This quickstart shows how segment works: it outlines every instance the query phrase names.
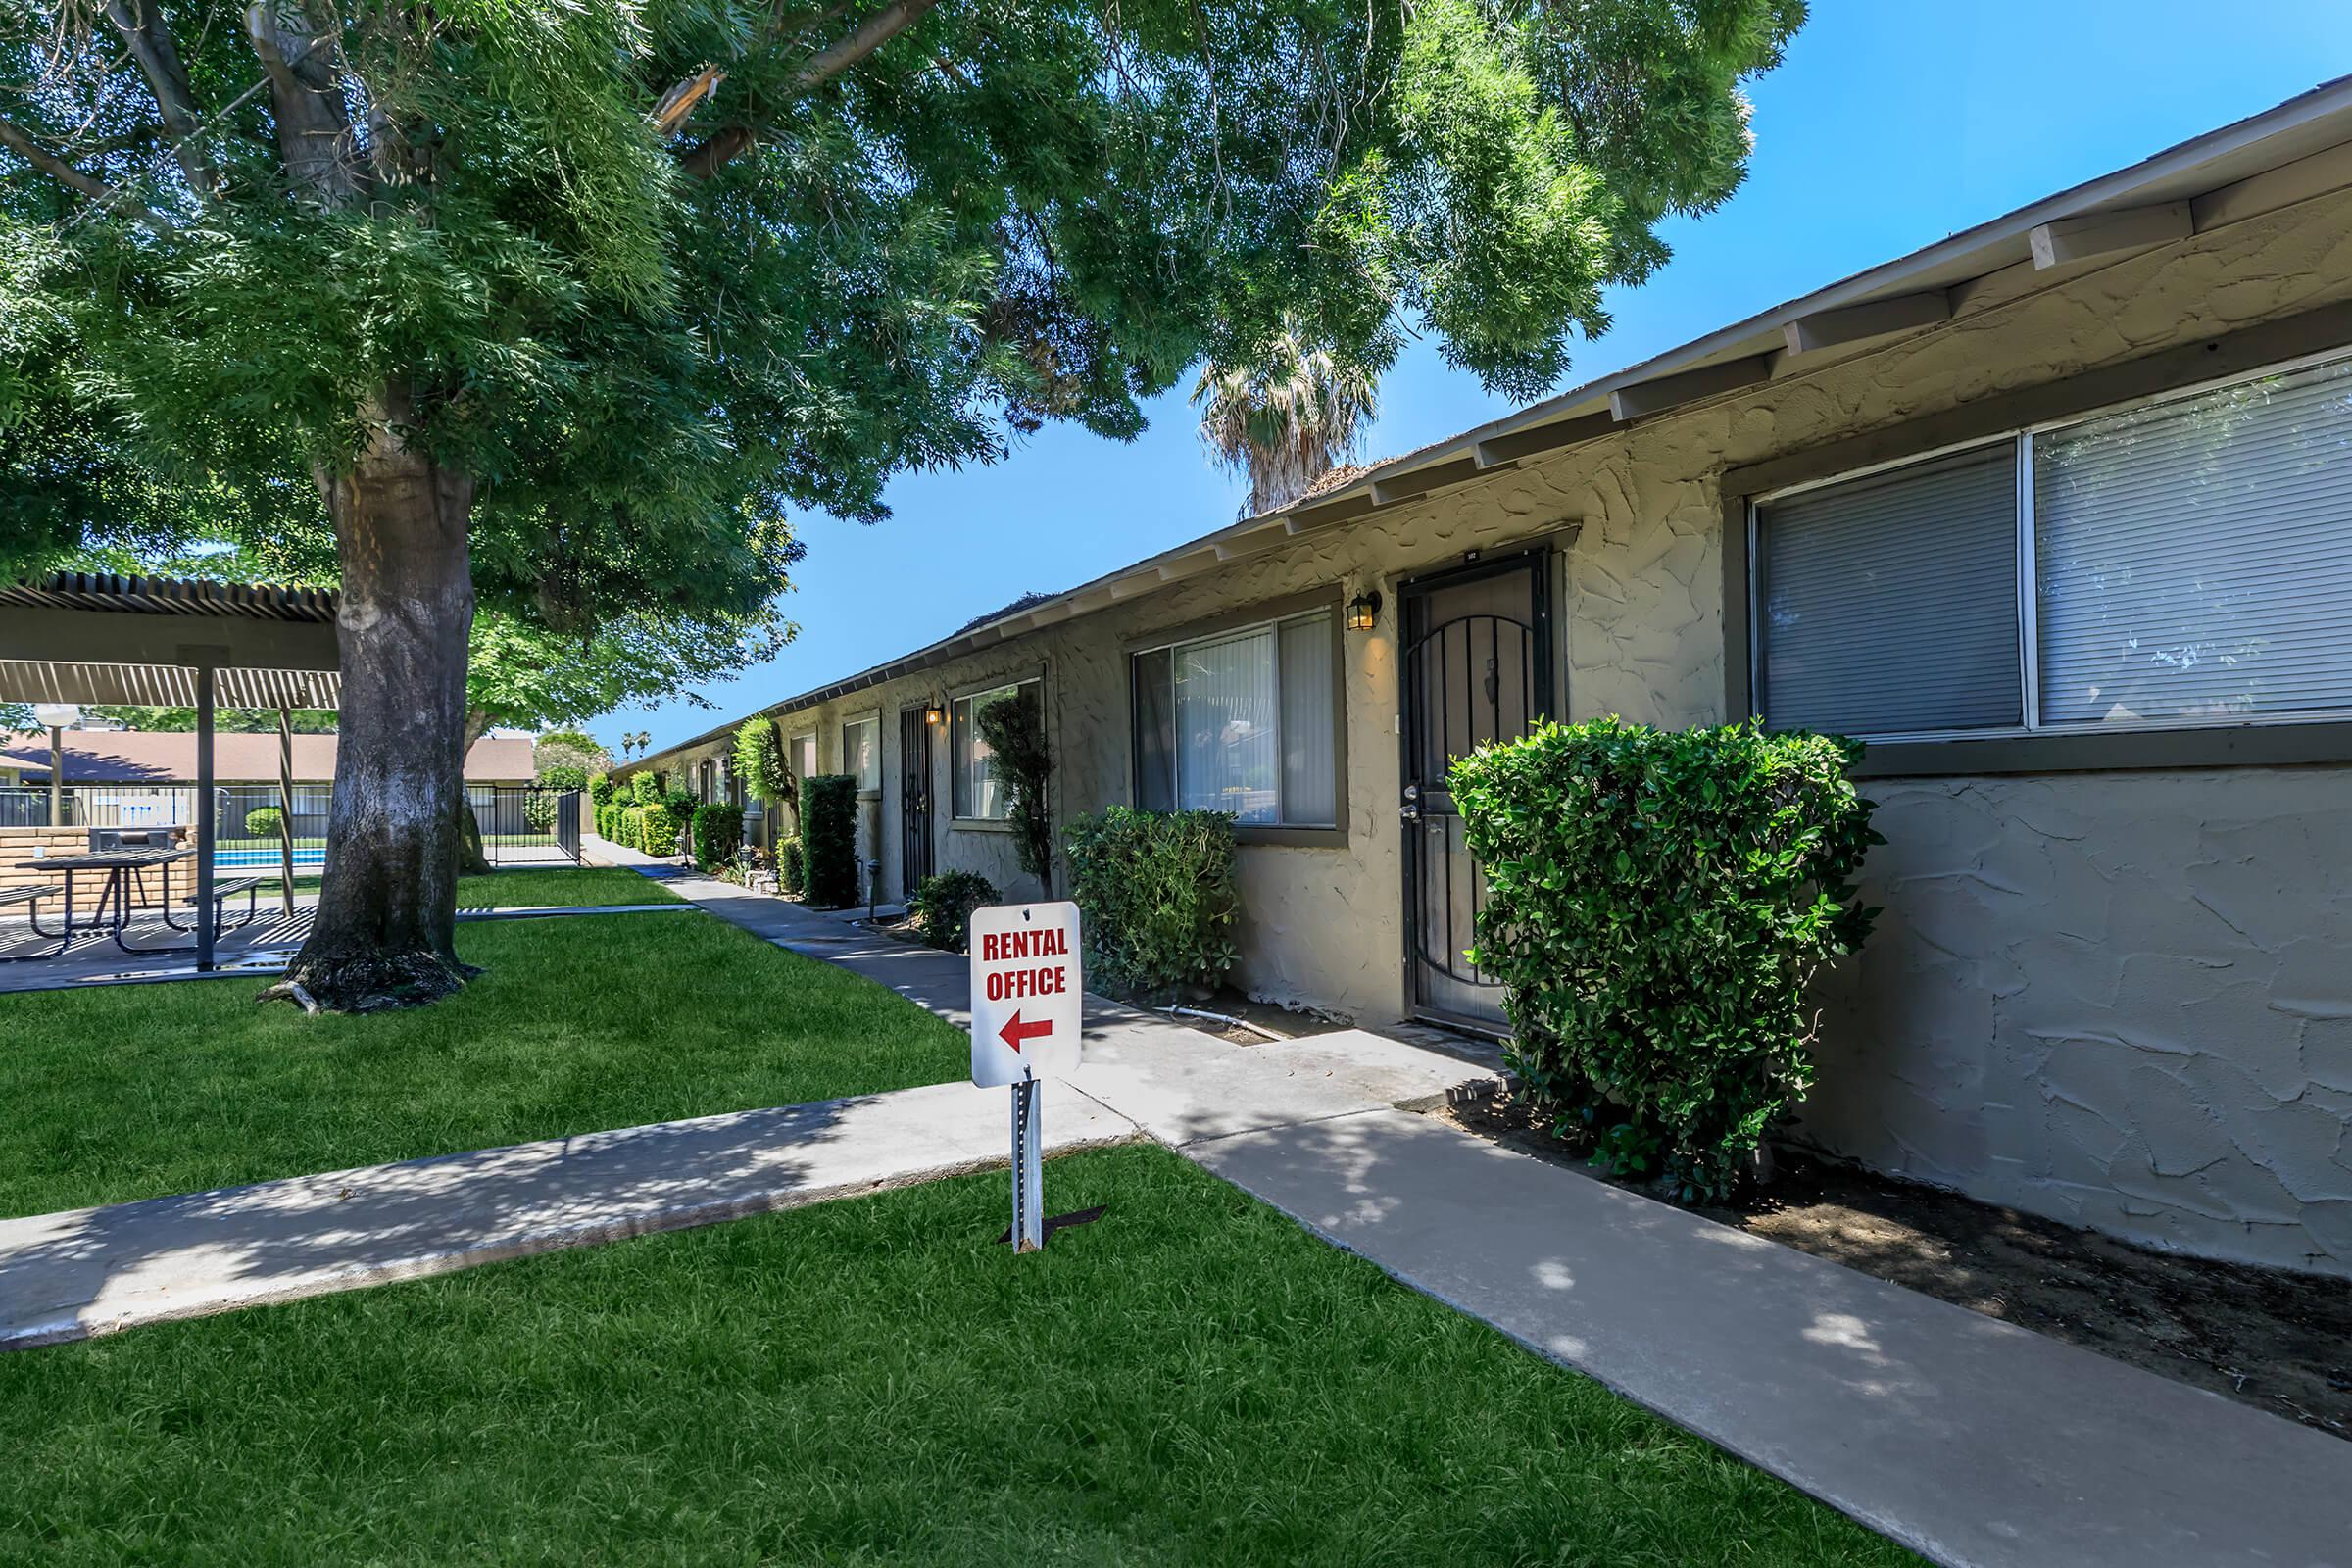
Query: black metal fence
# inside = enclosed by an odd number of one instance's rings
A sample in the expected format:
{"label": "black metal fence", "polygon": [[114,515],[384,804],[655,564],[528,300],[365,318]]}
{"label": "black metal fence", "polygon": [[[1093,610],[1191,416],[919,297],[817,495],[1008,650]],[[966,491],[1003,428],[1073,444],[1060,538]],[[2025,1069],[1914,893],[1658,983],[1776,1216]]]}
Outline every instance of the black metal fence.
{"label": "black metal fence", "polygon": [[[485,856],[494,864],[580,862],[581,792],[521,785],[469,784],[466,791],[482,837]],[[68,785],[62,790],[62,822],[52,823],[47,786],[0,786],[0,826],[116,828],[190,827],[196,822],[196,789],[186,785]],[[282,855],[279,786],[268,782],[216,785],[216,865],[223,869],[266,870],[277,868]],[[317,870],[323,863],[331,788],[321,784],[297,784],[292,791],[293,852],[297,872]]]}

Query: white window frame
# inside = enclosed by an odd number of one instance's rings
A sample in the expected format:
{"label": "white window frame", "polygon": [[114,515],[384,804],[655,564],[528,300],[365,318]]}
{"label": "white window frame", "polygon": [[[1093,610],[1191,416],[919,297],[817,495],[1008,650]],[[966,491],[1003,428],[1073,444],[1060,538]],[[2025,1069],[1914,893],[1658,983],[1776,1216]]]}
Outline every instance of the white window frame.
{"label": "white window frame", "polygon": [[2016,562],[2024,724],[2012,726],[1873,732],[1852,737],[1869,743],[1891,744],[2278,727],[2352,721],[2352,709],[2300,710],[2269,713],[2114,722],[2090,720],[2049,723],[2040,716],[2034,480],[2034,438],[2108,417],[2332,364],[2352,362],[2352,349],[2338,347],[1995,433],[1936,447],[1756,494],[1746,502],[1749,710],[1771,723],[1758,674],[1769,669],[1763,571],[1763,509],[1772,502],[1969,452],[2009,444],[2016,450]]}
{"label": "white window frame", "polygon": [[[1038,689],[1041,714],[1044,709],[1043,673],[1036,673],[992,681],[952,692],[946,703],[947,715],[950,822],[956,826],[1008,830],[1011,815],[981,816],[965,814],[959,795],[964,783],[962,761],[957,750],[958,736],[976,730],[976,716],[981,700],[1015,694],[1023,687],[1034,686]],[[959,712],[965,703],[972,704],[973,719],[960,718]]]}
{"label": "white window frame", "polygon": [[[797,779],[821,773],[822,766],[821,729],[812,728],[795,733],[788,740],[787,760]],[[805,772],[801,770],[801,748],[804,741],[808,742],[812,765]]]}
{"label": "white window frame", "polygon": [[[1281,686],[1281,628],[1295,623],[1321,618],[1329,621],[1335,640],[1346,635],[1342,608],[1326,602],[1314,606],[1188,635],[1167,637],[1139,643],[1126,649],[1127,697],[1131,707],[1135,703],[1136,661],[1163,651],[1171,655],[1171,679],[1175,656],[1186,649],[1244,639],[1270,631],[1274,633],[1277,694]],[[1235,822],[1236,834],[1329,833],[1344,831],[1347,794],[1344,695],[1337,688],[1332,694],[1334,820],[1322,822],[1294,821],[1283,815],[1270,822]],[[1141,754],[1132,722],[1128,739],[1130,774],[1137,779],[1139,801]],[[1334,642],[1334,679],[1344,682],[1346,670],[1345,642]],[[1282,756],[1284,724],[1277,698],[1275,755]],[[1181,809],[1181,780],[1171,780],[1172,798]],[[1284,810],[1278,766],[1276,787],[1277,812]],[[1171,753],[1170,767],[1178,766],[1177,758]],[[1172,691],[1169,712],[1175,712]]]}

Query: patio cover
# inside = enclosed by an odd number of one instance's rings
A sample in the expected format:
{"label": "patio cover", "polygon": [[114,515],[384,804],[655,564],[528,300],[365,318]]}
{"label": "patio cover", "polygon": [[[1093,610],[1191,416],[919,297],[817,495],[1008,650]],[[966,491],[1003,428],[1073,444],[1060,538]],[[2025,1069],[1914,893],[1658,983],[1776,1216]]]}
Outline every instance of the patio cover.
{"label": "patio cover", "polygon": [[[215,884],[214,714],[219,703],[257,708],[331,708],[340,705],[335,593],[318,589],[105,574],[56,573],[0,587],[0,700],[193,707],[198,712],[197,968],[213,968],[214,932],[208,916]],[[291,746],[281,721],[281,745]]]}

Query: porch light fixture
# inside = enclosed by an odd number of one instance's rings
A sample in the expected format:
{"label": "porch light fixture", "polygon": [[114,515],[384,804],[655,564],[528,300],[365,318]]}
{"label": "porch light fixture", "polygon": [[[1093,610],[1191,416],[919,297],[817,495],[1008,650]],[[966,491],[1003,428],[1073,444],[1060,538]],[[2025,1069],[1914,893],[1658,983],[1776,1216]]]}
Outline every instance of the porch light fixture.
{"label": "porch light fixture", "polygon": [[924,721],[930,725],[938,725],[945,722],[946,712],[943,706],[935,701],[926,705],[922,710]]}
{"label": "porch light fixture", "polygon": [[1369,631],[1375,628],[1377,617],[1383,604],[1383,597],[1376,588],[1354,597],[1348,606],[1347,626],[1355,631]]}

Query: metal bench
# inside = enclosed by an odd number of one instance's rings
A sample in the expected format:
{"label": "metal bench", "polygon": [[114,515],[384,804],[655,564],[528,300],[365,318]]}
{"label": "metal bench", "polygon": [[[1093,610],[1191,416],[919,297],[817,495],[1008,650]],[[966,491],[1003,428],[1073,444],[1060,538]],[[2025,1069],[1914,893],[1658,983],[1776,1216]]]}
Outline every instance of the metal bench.
{"label": "metal bench", "polygon": [[[258,890],[264,886],[276,886],[276,879],[262,877],[239,877],[215,882],[211,893],[215,906],[214,928],[217,933],[239,927],[252,921],[258,915]],[[232,925],[225,922],[224,906],[228,899],[240,893],[247,895],[249,901],[247,914]],[[200,904],[202,895],[192,895],[182,901],[182,906],[192,907]]]}
{"label": "metal bench", "polygon": [[70,932],[50,933],[37,924],[37,905],[40,900],[61,897],[65,890],[62,885],[42,885],[0,890],[0,908],[25,906],[25,917],[35,935],[55,939],[55,946],[36,953],[0,955],[0,961],[22,961],[46,958],[64,952],[70,941]]}

